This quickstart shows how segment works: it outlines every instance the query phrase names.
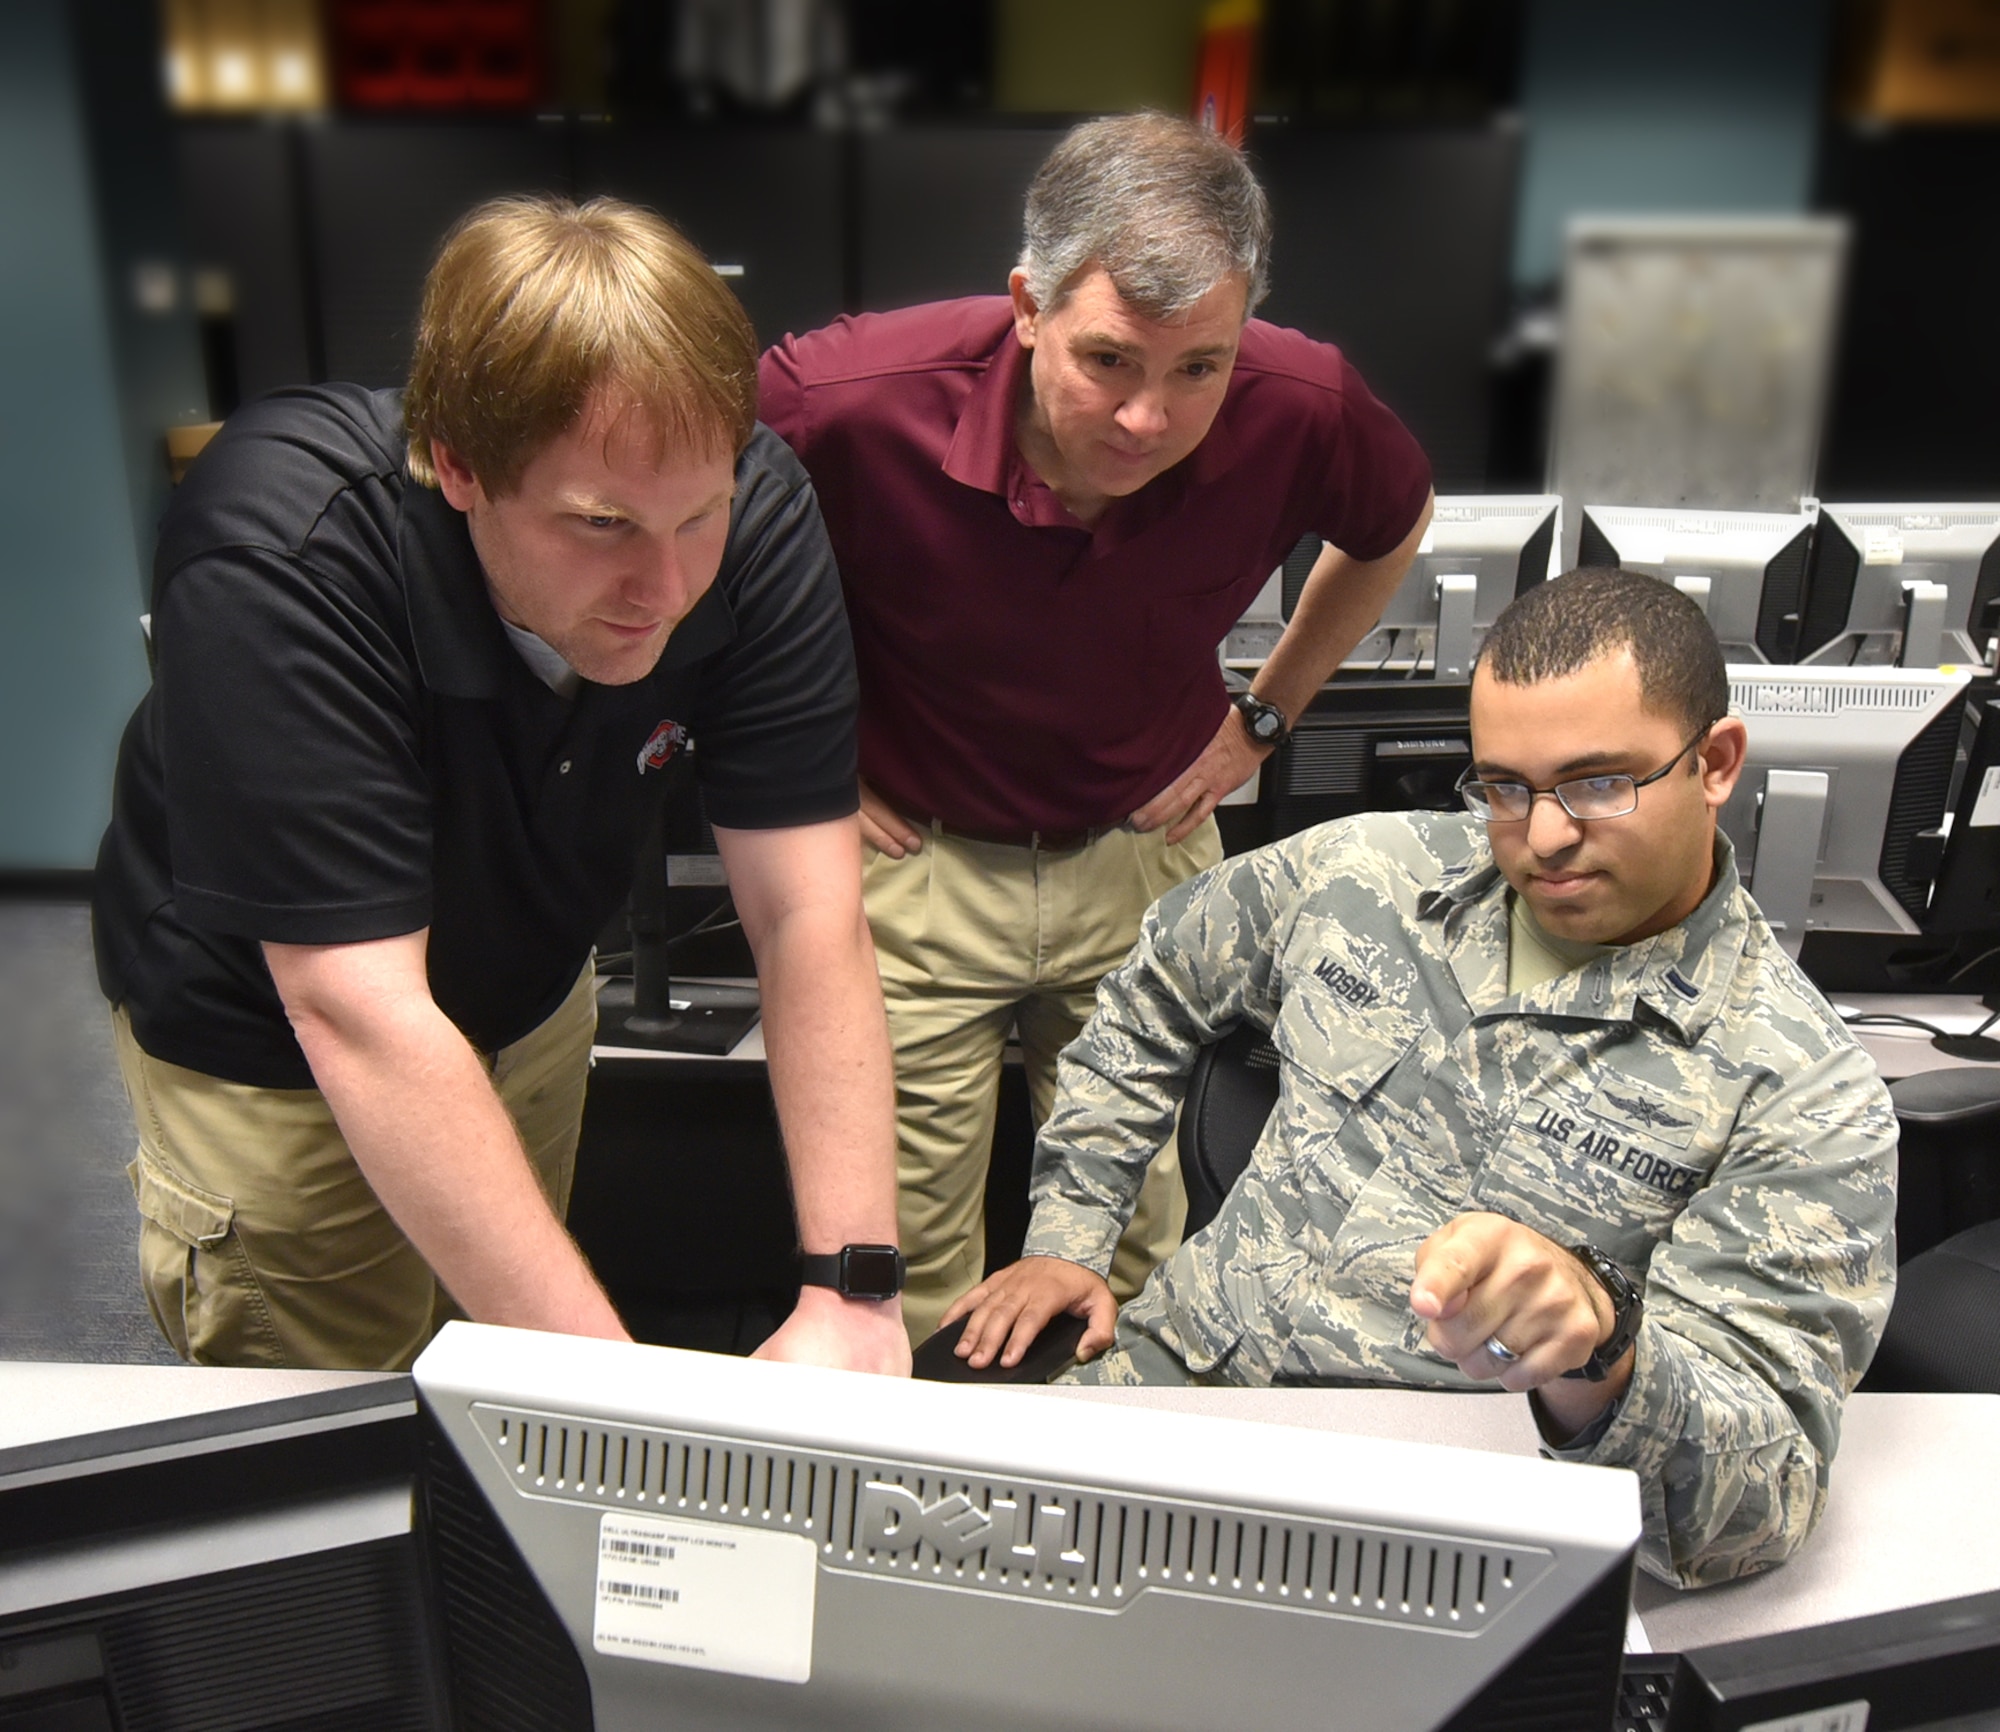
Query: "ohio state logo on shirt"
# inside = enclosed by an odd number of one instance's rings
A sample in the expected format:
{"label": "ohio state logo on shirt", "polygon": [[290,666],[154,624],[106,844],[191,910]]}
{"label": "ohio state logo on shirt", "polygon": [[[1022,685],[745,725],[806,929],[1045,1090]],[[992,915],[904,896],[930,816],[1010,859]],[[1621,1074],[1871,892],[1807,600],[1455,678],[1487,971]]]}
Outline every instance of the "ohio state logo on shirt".
{"label": "ohio state logo on shirt", "polygon": [[671,720],[661,721],[653,731],[638,754],[637,767],[642,776],[648,769],[662,769],[688,741],[688,733],[683,725]]}

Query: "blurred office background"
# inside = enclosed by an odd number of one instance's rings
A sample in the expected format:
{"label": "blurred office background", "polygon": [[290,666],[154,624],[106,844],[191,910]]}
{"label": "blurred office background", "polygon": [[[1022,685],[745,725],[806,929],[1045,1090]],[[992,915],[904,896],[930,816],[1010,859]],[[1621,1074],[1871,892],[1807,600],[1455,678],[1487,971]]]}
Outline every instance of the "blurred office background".
{"label": "blurred office background", "polygon": [[1989,305],[2000,262],[2000,4],[1993,0],[1621,0],[712,0],[13,0],[0,15],[0,387],[6,400],[0,482],[0,871],[10,884],[77,884],[105,819],[115,739],[147,676],[137,628],[152,530],[171,483],[167,434],[288,382],[399,379],[422,268],[445,223],[477,198],[512,188],[615,193],[663,208],[728,268],[766,340],[849,311],[1001,287],[1015,250],[1019,192],[1048,143],[1077,115],[1147,105],[1190,111],[1204,86],[1243,119],[1279,218],[1271,317],[1341,342],[1431,449],[1442,491],[1538,490],[1547,481],[1555,297],[1568,221],[1579,214],[1846,215],[1850,225],[1815,480],[1822,495],[1985,499],[2000,491],[2000,359]]}

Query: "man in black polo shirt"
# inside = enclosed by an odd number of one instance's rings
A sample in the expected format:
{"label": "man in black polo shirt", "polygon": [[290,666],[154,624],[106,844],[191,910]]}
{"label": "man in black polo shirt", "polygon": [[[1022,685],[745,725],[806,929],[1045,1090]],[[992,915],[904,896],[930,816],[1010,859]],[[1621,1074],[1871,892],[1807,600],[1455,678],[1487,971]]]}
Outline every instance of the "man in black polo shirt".
{"label": "man in black polo shirt", "polygon": [[[505,200],[474,211],[448,238],[427,284],[409,397],[337,386],[283,393],[238,413],[194,470],[164,522],[154,574],[155,681],[126,734],[97,878],[95,940],[140,1138],[133,1168],[147,1296],[169,1341],[195,1362],[404,1367],[454,1307],[482,1320],[616,1338],[623,1326],[562,1226],[595,1021],[589,946],[622,897],[665,763],[691,748],[762,983],[771,1071],[807,1253],[895,1240],[891,1063],[860,892],[852,660],[836,576],[809,482],[782,443],[755,424],[755,340],[747,319],[698,254],[656,217],[605,201]],[[909,1365],[897,1301],[813,1285],[764,1352],[891,1372]]]}

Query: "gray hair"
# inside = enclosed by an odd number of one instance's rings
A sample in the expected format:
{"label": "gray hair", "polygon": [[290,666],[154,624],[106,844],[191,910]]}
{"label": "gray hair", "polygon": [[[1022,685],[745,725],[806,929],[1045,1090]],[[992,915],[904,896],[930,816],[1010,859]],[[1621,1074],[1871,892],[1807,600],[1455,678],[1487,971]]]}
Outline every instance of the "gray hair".
{"label": "gray hair", "polygon": [[1105,269],[1120,297],[1149,318],[1183,315],[1228,276],[1241,275],[1247,283],[1246,315],[1267,294],[1271,223],[1268,201],[1242,153],[1225,139],[1187,120],[1150,112],[1087,121],[1071,130],[1046,159],[1027,194],[1021,267],[1037,305],[1047,311],[1060,302],[1082,270],[1094,264]]}

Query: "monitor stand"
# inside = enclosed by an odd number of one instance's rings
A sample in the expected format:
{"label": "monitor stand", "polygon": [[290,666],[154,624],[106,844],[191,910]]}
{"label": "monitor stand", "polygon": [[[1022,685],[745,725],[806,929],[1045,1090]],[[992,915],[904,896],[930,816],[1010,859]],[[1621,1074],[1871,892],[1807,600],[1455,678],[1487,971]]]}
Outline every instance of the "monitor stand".
{"label": "monitor stand", "polygon": [[731,1052],[757,1022],[761,1012],[757,987],[672,980],[662,964],[653,980],[639,969],[635,955],[635,977],[630,984],[616,978],[606,983],[599,997],[598,1045],[721,1056]]}
{"label": "monitor stand", "polygon": [[1984,1032],[2000,1022],[2000,994],[1989,993],[1982,996],[1981,1003],[1992,1014],[1973,1031],[1964,1035],[1944,1034],[1933,1036],[1930,1044],[1938,1051],[1953,1058],[1980,1063],[2000,1062],[2000,1040]]}
{"label": "monitor stand", "polygon": [[673,980],[670,959],[671,934],[667,889],[667,831],[663,808],[650,823],[629,900],[633,971],[631,983],[615,978],[605,982],[598,996],[598,1045],[719,1056],[729,1053],[757,1022],[761,1011],[758,987]]}

